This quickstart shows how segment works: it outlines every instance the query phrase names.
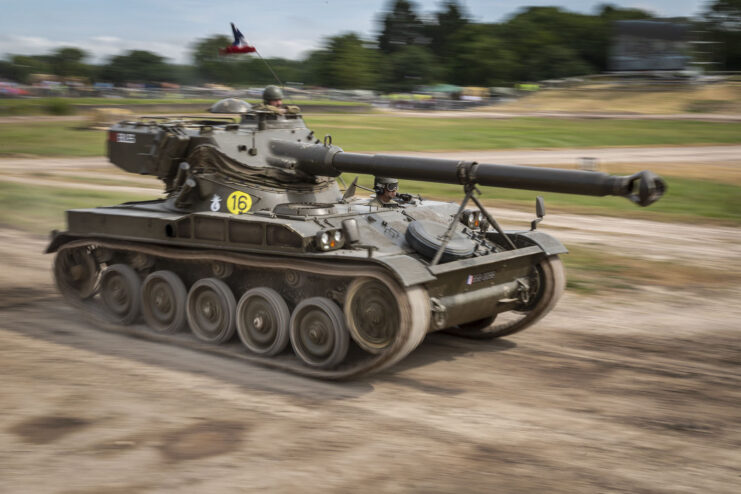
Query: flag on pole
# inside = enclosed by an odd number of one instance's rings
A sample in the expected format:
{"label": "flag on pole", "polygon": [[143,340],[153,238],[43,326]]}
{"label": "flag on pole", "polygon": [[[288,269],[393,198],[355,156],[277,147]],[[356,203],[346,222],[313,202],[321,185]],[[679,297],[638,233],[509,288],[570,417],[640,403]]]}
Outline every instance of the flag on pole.
{"label": "flag on pole", "polygon": [[248,44],[240,30],[231,22],[231,27],[234,39],[232,44],[219,50],[219,53],[223,55],[234,54],[249,53],[256,52],[256,48]]}

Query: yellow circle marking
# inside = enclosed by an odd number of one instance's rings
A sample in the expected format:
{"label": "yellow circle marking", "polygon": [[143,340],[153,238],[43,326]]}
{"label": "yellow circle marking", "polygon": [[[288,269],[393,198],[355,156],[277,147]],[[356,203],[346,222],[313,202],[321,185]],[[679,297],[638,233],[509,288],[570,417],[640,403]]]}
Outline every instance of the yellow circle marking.
{"label": "yellow circle marking", "polygon": [[245,213],[250,210],[252,204],[252,200],[250,195],[244,192],[240,191],[233,191],[229,196],[227,200],[227,207],[229,211],[233,214],[241,214]]}

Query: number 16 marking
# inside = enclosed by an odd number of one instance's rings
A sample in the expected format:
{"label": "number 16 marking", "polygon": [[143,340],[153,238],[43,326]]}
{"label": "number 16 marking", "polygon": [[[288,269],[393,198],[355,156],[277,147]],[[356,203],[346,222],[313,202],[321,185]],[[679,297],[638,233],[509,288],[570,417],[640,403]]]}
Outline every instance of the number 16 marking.
{"label": "number 16 marking", "polygon": [[227,200],[227,207],[229,211],[233,214],[241,214],[245,213],[249,211],[252,205],[252,200],[250,195],[244,192],[240,191],[233,191],[229,196]]}

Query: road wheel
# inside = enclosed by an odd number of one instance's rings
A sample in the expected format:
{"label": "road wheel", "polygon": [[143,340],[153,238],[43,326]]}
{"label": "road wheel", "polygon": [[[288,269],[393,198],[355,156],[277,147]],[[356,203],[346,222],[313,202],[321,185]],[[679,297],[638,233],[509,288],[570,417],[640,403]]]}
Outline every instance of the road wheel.
{"label": "road wheel", "polygon": [[288,343],[289,337],[290,312],[285,301],[275,290],[264,287],[258,287],[248,291],[241,297],[237,307],[237,332],[244,345],[251,351],[259,355],[273,356],[283,351]]}
{"label": "road wheel", "polygon": [[355,280],[349,285],[345,301],[344,311],[349,331],[354,341],[365,351],[376,354],[387,348],[395,339],[400,327],[400,315],[397,299],[384,283],[371,278],[360,278]]}
{"label": "road wheel", "polygon": [[123,324],[130,324],[134,322],[140,313],[140,299],[141,281],[135,270],[126,264],[115,264],[106,268],[101,274],[100,289],[101,299],[108,314],[115,322]]}
{"label": "road wheel", "polygon": [[314,297],[304,300],[297,305],[292,314],[290,321],[290,340],[295,353],[308,365],[312,367],[326,369],[335,367],[343,361],[349,348],[349,336],[344,321],[344,316],[340,308],[332,300],[321,297]]}
{"label": "road wheel", "polygon": [[186,325],[186,307],[187,291],[183,282],[174,272],[161,270],[154,272],[147,276],[142,284],[141,295],[141,305],[144,318],[148,325],[156,332],[168,334],[178,332]]}
{"label": "road wheel", "polygon": [[227,341],[233,336],[235,329],[236,302],[233,293],[226,283],[216,278],[206,278],[198,281],[191,287],[187,299],[187,319],[194,334],[202,341],[218,344]]}
{"label": "road wheel", "polygon": [[92,252],[85,248],[62,249],[56,256],[54,263],[54,274],[57,285],[64,296],[79,300],[84,300],[94,295],[98,286],[99,267]]}

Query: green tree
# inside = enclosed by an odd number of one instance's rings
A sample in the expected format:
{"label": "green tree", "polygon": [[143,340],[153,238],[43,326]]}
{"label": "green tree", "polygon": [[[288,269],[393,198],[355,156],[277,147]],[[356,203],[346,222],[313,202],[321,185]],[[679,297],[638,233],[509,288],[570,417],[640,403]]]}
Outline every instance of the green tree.
{"label": "green tree", "polygon": [[430,41],[430,48],[435,55],[444,63],[448,62],[450,57],[460,53],[458,46],[462,38],[457,34],[470,23],[464,9],[457,0],[446,0],[441,7],[443,8],[434,15],[435,22],[427,24],[426,28]]}
{"label": "green tree", "polygon": [[386,75],[385,89],[401,91],[409,91],[420,85],[428,85],[438,81],[442,74],[436,58],[429,49],[421,46],[409,45],[388,56]]}
{"label": "green tree", "polygon": [[101,69],[100,77],[105,80],[120,84],[124,82],[170,82],[174,81],[173,74],[168,70],[168,66],[165,62],[163,57],[148,51],[136,50],[132,50],[123,55],[115,56]]}
{"label": "green tree", "polygon": [[331,77],[330,74],[329,63],[330,53],[323,49],[310,52],[304,60],[303,63],[303,81],[307,84],[312,85],[325,86]]}
{"label": "green tree", "polygon": [[30,83],[30,74],[47,74],[51,73],[51,67],[47,60],[43,57],[39,56],[11,55],[9,61],[0,68],[2,76],[15,81],[25,84]]}
{"label": "green tree", "polygon": [[375,49],[369,47],[356,33],[346,33],[326,39],[324,48],[320,51],[312,53],[307,59],[310,77],[321,85],[345,89],[367,89],[375,87],[378,79],[378,57]]}
{"label": "green tree", "polygon": [[304,63],[300,61],[289,60],[281,58],[263,59],[256,55],[220,55],[219,50],[230,44],[232,39],[222,35],[218,35],[197,41],[194,45],[191,53],[197,78],[204,82],[215,82],[233,85],[254,85],[273,84],[277,82],[270,68],[280,77],[281,81],[302,81],[304,77]]}
{"label": "green tree", "polygon": [[90,68],[84,64],[84,60],[89,56],[86,52],[78,48],[72,47],[64,47],[57,50],[49,56],[49,63],[54,74],[61,76],[88,76],[90,72]]}
{"label": "green tree", "polygon": [[514,75],[518,67],[517,55],[507,48],[507,44],[497,33],[498,26],[490,24],[470,24],[458,31],[451,41],[452,45],[456,47],[456,55],[451,57],[447,65],[448,81],[459,85],[490,86],[496,86],[506,84],[514,80]]}
{"label": "green tree", "polygon": [[378,46],[382,52],[390,54],[400,50],[407,46],[426,44],[427,40],[424,35],[425,27],[416,12],[416,5],[412,2],[405,0],[395,0],[381,20],[382,29],[377,40]]}
{"label": "green tree", "polygon": [[741,0],[717,0],[707,6],[702,15],[703,24],[708,32],[710,40],[715,42],[714,49],[716,53],[716,58],[721,68],[725,70],[741,70]]}
{"label": "green tree", "polygon": [[197,73],[200,79],[206,82],[235,83],[239,76],[240,68],[243,68],[242,59],[229,59],[219,56],[219,50],[231,44],[231,39],[222,35],[219,35],[200,40],[193,45],[192,57]]}
{"label": "green tree", "polygon": [[567,12],[555,7],[529,7],[518,13],[502,25],[500,33],[502,39],[506,40],[507,48],[516,54],[519,63],[514,75],[517,80],[530,80],[588,74],[606,66],[609,41],[609,32],[605,23],[592,16]]}

